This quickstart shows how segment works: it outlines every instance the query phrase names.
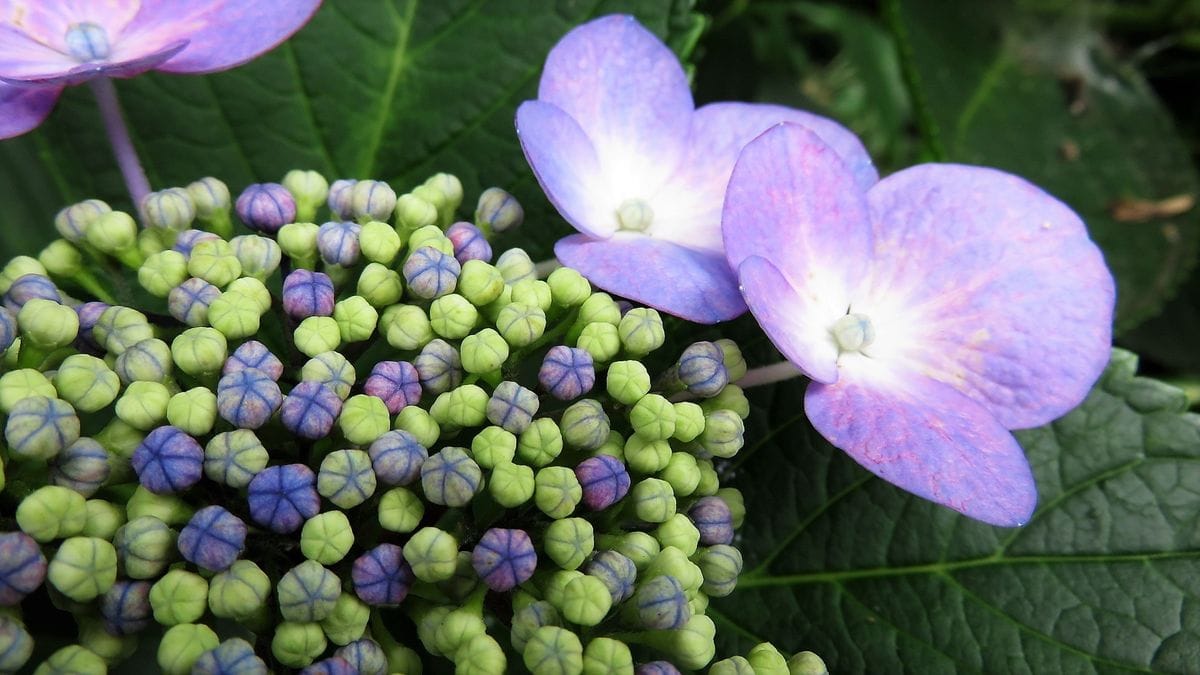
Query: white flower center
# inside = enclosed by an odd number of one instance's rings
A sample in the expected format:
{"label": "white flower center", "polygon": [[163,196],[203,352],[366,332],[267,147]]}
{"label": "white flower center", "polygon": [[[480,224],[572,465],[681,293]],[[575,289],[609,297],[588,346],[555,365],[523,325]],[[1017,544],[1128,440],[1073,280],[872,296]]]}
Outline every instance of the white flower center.
{"label": "white flower center", "polygon": [[619,206],[616,212],[617,219],[620,230],[638,232],[644,232],[650,227],[654,216],[653,211],[647,203],[640,199],[628,199]]}
{"label": "white flower center", "polygon": [[90,21],[71,25],[66,32],[65,39],[69,53],[81,62],[87,62],[107,59],[111,53],[110,45],[106,31],[100,26]]}
{"label": "white flower center", "polygon": [[871,344],[875,337],[875,331],[871,320],[865,314],[850,313],[840,318],[830,327],[830,331],[841,353],[854,352],[860,352]]}

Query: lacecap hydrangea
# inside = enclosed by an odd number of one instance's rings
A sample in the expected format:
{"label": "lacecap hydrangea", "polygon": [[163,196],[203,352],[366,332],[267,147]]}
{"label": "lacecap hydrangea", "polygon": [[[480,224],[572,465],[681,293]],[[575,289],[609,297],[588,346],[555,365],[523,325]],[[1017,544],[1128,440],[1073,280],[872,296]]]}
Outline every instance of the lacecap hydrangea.
{"label": "lacecap hydrangea", "polygon": [[458,673],[532,673],[825,672],[820,659],[806,651],[788,658],[768,644],[718,663],[708,599],[732,593],[743,563],[734,532],[745,516],[740,493],[721,486],[722,465],[741,449],[748,403],[735,382],[746,370],[737,345],[725,339],[670,348],[660,314],[595,291],[579,272],[559,267],[543,279],[521,248],[493,254],[492,243],[524,219],[518,201],[498,187],[484,191],[470,220],[459,220],[464,193],[456,177],[440,173],[402,195],[382,180],[334,180],[310,171],[292,171],[278,184],[249,185],[236,197],[214,177],[153,193],[139,206],[144,224],[96,199],[68,206],[54,220],[60,237],[35,257],[17,256],[0,269],[0,348],[4,348],[0,409],[5,414],[0,570],[0,672],[37,664],[37,672],[105,673],[142,647],[165,673],[249,673],[301,669],[309,673],[416,673],[453,666]]}

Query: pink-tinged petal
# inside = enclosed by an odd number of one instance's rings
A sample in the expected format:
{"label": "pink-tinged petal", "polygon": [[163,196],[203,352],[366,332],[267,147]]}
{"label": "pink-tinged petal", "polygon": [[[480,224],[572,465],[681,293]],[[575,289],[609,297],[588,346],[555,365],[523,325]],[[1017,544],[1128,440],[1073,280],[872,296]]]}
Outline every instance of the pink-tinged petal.
{"label": "pink-tinged petal", "polygon": [[599,238],[607,238],[616,231],[615,206],[602,201],[609,193],[609,187],[600,171],[594,146],[575,121],[558,107],[541,101],[526,101],[518,109],[516,120],[518,136],[526,158],[546,195],[565,219],[581,232]]}
{"label": "pink-tinged petal", "polygon": [[564,264],[577,270],[597,286],[609,292],[694,322],[709,324],[734,318],[745,312],[746,308],[732,274],[723,258],[683,247],[644,235],[621,232],[606,240],[591,239],[583,235],[573,235],[560,240],[555,245],[556,256]]}
{"label": "pink-tinged petal", "polygon": [[21,135],[37,127],[50,113],[61,91],[59,88],[21,88],[0,84],[0,139]]}
{"label": "pink-tinged petal", "polygon": [[800,125],[813,132],[842,158],[860,189],[864,191],[878,181],[878,175],[868,154],[856,135],[833,120],[802,111],[776,105],[737,103],[714,103],[699,108],[692,117],[688,154],[665,188],[651,200],[655,215],[653,234],[693,247],[718,252],[722,250],[720,221],[724,195],[736,160],[745,146],[775,124],[786,122]]}
{"label": "pink-tinged petal", "polygon": [[112,38],[119,34],[137,12],[141,3],[137,0],[0,0],[0,26],[9,25],[48,47],[66,53],[65,36],[71,26],[83,23],[91,23],[100,27]]}
{"label": "pink-tinged petal", "polygon": [[738,279],[743,297],[751,312],[771,341],[788,360],[814,381],[830,384],[838,380],[837,362],[839,351],[829,329],[846,311],[832,308],[824,302],[813,286],[796,289],[778,269],[767,260],[758,256],[751,256],[743,261],[738,270]]}
{"label": "pink-tinged petal", "polygon": [[841,316],[849,310],[853,292],[861,283],[867,269],[871,247],[870,223],[866,200],[845,163],[831,147],[806,128],[785,122],[772,128],[744,147],[730,177],[723,210],[722,227],[725,250],[730,266],[736,270],[748,257],[759,256],[771,262],[791,283],[805,294],[807,304]]}
{"label": "pink-tinged petal", "polygon": [[890,176],[870,191],[876,250],[870,282],[854,309],[873,318],[877,339],[867,353],[916,365],[927,375],[957,389],[984,406],[1003,426],[1012,429],[1043,425],[1079,405],[1106,366],[1109,357],[1115,293],[1113,279],[1080,218],[1065,205],[1023,179],[996,170],[958,165],[921,165]]}
{"label": "pink-tinged petal", "polygon": [[180,40],[189,40],[188,48],[157,69],[167,72],[180,73],[206,73],[224,70],[243,64],[276,47],[306,24],[321,4],[319,0],[220,0],[213,2],[197,2],[193,0],[142,0],[140,10],[122,33],[116,44],[133,46],[142,52],[155,51]]}
{"label": "pink-tinged petal", "polygon": [[[42,74],[33,74],[20,78],[0,77],[1,81],[17,86],[34,86],[39,87],[52,86],[59,87],[76,85],[99,77],[122,78],[132,77],[148,71],[165,62],[187,46],[187,41],[181,41],[150,53],[124,60],[112,60],[78,63],[66,70],[54,73]],[[118,52],[113,56],[122,56]]]}
{"label": "pink-tinged petal", "polygon": [[857,362],[843,365],[842,379],[835,385],[811,383],[805,395],[805,411],[817,431],[872,473],[908,491],[988,524],[1010,527],[1027,523],[1037,503],[1036,487],[1028,462],[1012,435],[980,405],[950,387],[916,374],[890,374],[865,357],[856,356]]}
{"label": "pink-tinged petal", "polygon": [[14,26],[0,23],[0,78],[11,79],[46,76],[65,72],[79,65],[79,61],[67,54],[41,42]]}
{"label": "pink-tinged petal", "polygon": [[546,60],[537,98],[557,106],[576,121],[595,146],[601,166],[620,199],[645,199],[658,190],[683,158],[694,106],[685,74],[676,56],[656,37],[630,16],[614,15],[597,19],[573,29],[552,49]]}

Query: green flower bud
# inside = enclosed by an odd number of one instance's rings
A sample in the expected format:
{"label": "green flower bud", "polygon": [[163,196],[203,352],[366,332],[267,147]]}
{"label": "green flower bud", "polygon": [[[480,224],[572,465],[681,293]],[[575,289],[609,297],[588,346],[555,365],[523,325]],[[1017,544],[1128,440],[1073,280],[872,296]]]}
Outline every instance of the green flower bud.
{"label": "green flower bud", "polygon": [[552,300],[551,289],[546,282],[533,278],[529,278],[517,282],[512,285],[511,301],[538,307],[544,312],[550,309]]}
{"label": "green flower bud", "polygon": [[4,438],[11,456],[34,460],[48,460],[79,439],[80,421],[75,411],[67,402],[53,398],[36,396],[22,399],[13,405],[4,429]]}
{"label": "green flower bud", "polygon": [[168,423],[181,429],[192,436],[201,436],[209,433],[215,423],[218,411],[216,395],[210,390],[204,387],[198,387],[173,395],[168,402],[166,413]]}
{"label": "green flower bud", "polygon": [[825,662],[818,655],[810,651],[802,651],[795,654],[787,660],[788,671],[790,675],[830,675]]}
{"label": "green flower bud", "polygon": [[756,675],[790,675],[786,659],[774,646],[769,643],[764,642],[753,647],[748,654],[747,658]]}
{"label": "green flower bud", "polygon": [[493,372],[499,369],[509,356],[509,345],[496,331],[490,328],[486,328],[478,333],[468,336],[462,341],[460,352],[463,367],[466,372],[480,374]]}
{"label": "green flower bud", "polygon": [[602,622],[612,605],[612,599],[607,588],[599,578],[585,575],[569,581],[564,588],[561,609],[562,614],[568,621],[583,626],[594,626]]}
{"label": "green flower bud", "polygon": [[260,316],[270,309],[272,302],[270,292],[261,280],[249,276],[239,278],[230,283],[226,290],[226,294],[239,294],[245,296],[252,301]]}
{"label": "green flower bud", "polygon": [[351,397],[347,400],[338,419],[339,427],[347,440],[358,445],[368,445],[390,430],[390,414],[383,400],[373,396],[362,394]]}
{"label": "green flower bud", "polygon": [[137,648],[137,639],[133,636],[115,636],[108,633],[102,621],[94,619],[82,619],[78,621],[80,627],[79,638],[79,645],[103,659],[108,664],[116,665],[128,658]]}
{"label": "green flower bud", "polygon": [[455,652],[454,657],[456,672],[462,675],[500,675],[506,672],[507,660],[503,650],[497,641],[487,634],[479,634],[467,641]]}
{"label": "green flower bud", "polygon": [[477,307],[482,307],[491,303],[498,299],[505,288],[504,280],[499,271],[492,265],[481,260],[471,259],[462,264],[457,284],[456,291]]}
{"label": "green flower bud", "polygon": [[194,246],[189,256],[187,265],[189,275],[201,278],[219,287],[224,287],[241,275],[242,269],[241,264],[236,256],[230,243],[222,239],[204,239]]}
{"label": "green flower bud", "polygon": [[454,574],[457,560],[458,542],[452,535],[435,527],[424,527],[414,533],[407,543],[402,547],[405,560],[409,562],[415,576],[425,582],[434,583],[448,579]]}
{"label": "green flower bud", "polygon": [[111,211],[100,215],[95,219],[87,229],[86,236],[87,242],[101,252],[112,255],[131,250],[135,245],[137,233],[137,224],[129,214],[123,212]]}
{"label": "green flower bud", "polygon": [[491,187],[482,192],[477,203],[474,219],[475,224],[490,236],[492,232],[500,233],[519,226],[524,219],[524,212],[521,206],[513,196],[501,188]]}
{"label": "green flower bud", "polygon": [[646,355],[662,346],[665,340],[665,332],[661,317],[656,310],[649,308],[634,308],[621,317],[618,326],[618,332],[625,352],[631,356],[640,357]]}
{"label": "green flower bud", "polygon": [[598,322],[589,324],[584,327],[577,341],[577,346],[589,352],[595,362],[600,363],[606,363],[612,359],[619,353],[621,346],[617,328],[609,323]]}
{"label": "green flower bud", "polygon": [[543,597],[556,608],[561,606],[564,596],[564,591],[568,582],[585,575],[577,570],[560,570],[541,577],[539,582]]}
{"label": "green flower bud", "polygon": [[296,348],[307,356],[312,357],[322,353],[336,350],[341,345],[341,335],[337,320],[331,317],[311,316],[304,319],[294,331],[293,338]]}
{"label": "green flower bud", "polygon": [[489,483],[489,489],[496,502],[506,508],[514,508],[523,504],[533,497],[536,485],[534,473],[530,467],[509,462],[503,462],[495,465],[492,471]]}
{"label": "green flower bud", "polygon": [[632,655],[629,648],[624,642],[608,637],[600,637],[591,640],[584,651],[582,675],[634,675],[634,667]]}
{"label": "green flower bud", "polygon": [[327,642],[323,631],[319,623],[308,623],[285,621],[277,626],[271,643],[272,653],[280,664],[292,668],[303,668],[311,664],[327,648]]}
{"label": "green flower bud", "polygon": [[394,421],[394,429],[407,431],[415,437],[420,444],[428,448],[434,446],[441,434],[441,429],[439,425],[428,412],[417,406],[407,406],[399,412]]}
{"label": "green flower bud", "polygon": [[673,404],[675,410],[675,430],[672,437],[676,440],[686,443],[695,439],[703,433],[705,422],[705,410],[699,405],[692,402],[680,402]]}
{"label": "green flower bud", "polygon": [[53,384],[39,371],[27,368],[11,371],[0,377],[0,407],[5,413],[9,413],[18,402],[31,397],[40,397],[55,398],[58,394]]}
{"label": "green flower bud", "polygon": [[137,234],[137,249],[140,253],[143,261],[147,257],[171,248],[178,239],[179,231],[161,228],[144,228]]}
{"label": "green flower bud", "polygon": [[694,615],[682,629],[671,631],[656,631],[649,633],[645,639],[647,643],[669,655],[673,663],[681,669],[694,670],[702,668],[710,662],[715,654],[715,625],[709,617],[702,615]]}
{"label": "green flower bud", "polygon": [[[249,294],[238,292],[224,292],[209,305],[207,316],[210,325],[229,339],[238,339],[252,336],[259,332],[262,312],[260,299]],[[330,317],[318,317],[330,320],[336,335],[336,325]]]}
{"label": "green flower bud", "polygon": [[120,419],[140,430],[147,431],[157,426],[165,419],[167,406],[171,397],[170,391],[162,383],[141,381],[131,383],[116,403],[115,412]]}
{"label": "green flower bud", "polygon": [[38,488],[24,498],[17,507],[15,514],[18,527],[32,538],[43,543],[80,534],[86,525],[87,513],[85,498],[81,494],[65,487],[52,485]]}
{"label": "green flower bud", "polygon": [[333,316],[339,331],[342,342],[359,342],[370,338],[375,330],[378,318],[378,312],[365,298],[358,296],[351,296],[335,304]]}
{"label": "green flower bud", "polygon": [[197,217],[208,223],[212,223],[222,215],[227,219],[231,203],[230,193],[227,186],[221,180],[211,177],[205,177],[188,185],[186,189],[193,203]]}
{"label": "green flower bud", "polygon": [[285,254],[300,266],[309,268],[315,265],[317,254],[317,240],[319,228],[316,224],[309,222],[299,222],[284,225],[276,234],[276,240]]}
{"label": "green flower bud", "polygon": [[668,546],[663,548],[647,568],[642,576],[647,579],[657,576],[670,576],[676,579],[687,592],[691,593],[697,591],[701,588],[703,581],[702,573],[699,567],[690,561],[683,551],[672,546]]}
{"label": "green flower bud", "polygon": [[734,529],[739,529],[742,525],[745,518],[746,510],[742,493],[736,488],[721,488],[716,492],[716,496],[723,500],[731,510],[733,525]]}
{"label": "green flower bud", "polygon": [[511,644],[518,651],[523,651],[529,640],[538,629],[544,626],[561,626],[561,619],[555,607],[547,601],[534,601],[524,607],[515,610],[511,624]]}
{"label": "green flower bud", "polygon": [[151,338],[135,344],[117,357],[114,364],[114,369],[123,382],[146,381],[165,382],[171,375],[172,357],[170,347],[164,342],[155,338]]}
{"label": "green flower bud", "polygon": [[559,456],[563,447],[563,437],[558,425],[550,418],[540,418],[534,420],[530,426],[518,437],[517,456],[522,462],[535,467],[545,466]]}
{"label": "green flower bud", "polygon": [[47,276],[47,270],[38,260],[29,256],[16,256],[7,263],[0,272],[0,293],[7,293],[15,281],[23,276],[31,274],[42,276]]}
{"label": "green flower bud", "polygon": [[277,598],[281,614],[286,621],[320,621],[331,614],[340,592],[340,584],[337,576],[320,564],[312,560],[306,560],[285,573],[277,585]]}
{"label": "green flower bud", "polygon": [[369,261],[386,265],[392,264],[402,248],[403,243],[399,235],[391,225],[380,221],[370,221],[363,225],[359,235],[360,249],[364,258]]}
{"label": "green flower bud", "polygon": [[331,565],[343,559],[353,545],[355,540],[353,528],[345,514],[340,511],[329,511],[315,516],[307,520],[302,528],[300,541],[301,551],[305,557],[324,565]]}
{"label": "green flower bud", "polygon": [[655,478],[647,478],[634,485],[629,495],[638,519],[650,523],[664,523],[676,512],[676,501],[674,492],[670,484],[663,480]]}
{"label": "green flower bud", "polygon": [[324,383],[334,391],[339,398],[346,399],[349,395],[357,378],[353,366],[344,355],[333,351],[316,354],[302,366],[301,375],[302,380]]}
{"label": "green flower bud", "polygon": [[633,405],[647,395],[651,387],[650,376],[645,366],[637,361],[628,360],[614,362],[609,367],[606,382],[607,391],[612,398],[625,405]]}
{"label": "green flower bud", "polygon": [[79,675],[106,675],[108,671],[107,664],[100,656],[83,646],[79,645],[70,645],[54,652],[34,671],[34,675],[58,675],[62,674]]}
{"label": "green flower bud", "polygon": [[440,426],[445,429],[476,427],[485,423],[487,407],[490,396],[479,386],[472,384],[460,386],[453,390],[439,395],[430,408],[430,413]]}
{"label": "green flower bud", "polygon": [[463,187],[459,179],[452,174],[440,172],[429,177],[423,184],[424,187],[435,190],[441,194],[442,206],[439,210],[439,215],[444,223],[449,223],[453,218],[454,213],[462,203],[463,197]]}
{"label": "green flower bud", "polygon": [[171,350],[173,361],[180,370],[192,376],[207,376],[220,371],[228,355],[228,345],[226,337],[221,331],[207,327],[194,327],[184,331],[172,341]]}
{"label": "green flower bud", "polygon": [[407,244],[409,251],[415,251],[426,246],[435,248],[445,254],[453,256],[453,244],[445,235],[441,228],[435,225],[430,225],[419,228],[409,236]]}
{"label": "green flower bud", "polygon": [[564,411],[560,424],[564,441],[569,446],[586,450],[594,450],[601,447],[608,440],[610,432],[610,421],[601,404],[593,399],[581,399],[570,406]]}
{"label": "green flower bud", "polygon": [[666,467],[657,476],[669,483],[677,497],[685,497],[694,493],[702,477],[702,473],[694,456],[683,452],[673,452]]}
{"label": "green flower bud", "polygon": [[[435,226],[438,222],[438,212],[435,206],[427,201],[413,194],[405,194],[398,197],[395,207],[395,217],[398,227],[403,231],[412,231],[429,226]],[[410,247],[411,251],[416,249]]]}
{"label": "green flower bud", "polygon": [[126,524],[119,528],[113,539],[115,545],[119,552],[120,562],[125,576],[136,579],[149,579],[158,576],[174,556],[175,550],[176,534],[163,521],[153,516],[133,516],[136,511],[129,509],[130,519]]}
{"label": "green flower bud", "polygon": [[56,276],[67,278],[73,278],[80,272],[82,261],[82,256],[77,248],[66,240],[60,239],[52,242],[39,253],[38,260],[49,273]]}
{"label": "green flower bud", "polygon": [[711,459],[697,459],[697,466],[699,473],[699,480],[691,495],[698,497],[715,495],[720,487],[720,480]]}
{"label": "green flower bud", "polygon": [[721,349],[724,357],[723,361],[728,375],[728,379],[730,383],[738,381],[746,374],[747,366],[743,355],[739,347],[736,342],[730,339],[720,339],[713,342]]}
{"label": "green flower bud", "polygon": [[546,315],[540,308],[515,302],[505,306],[498,314],[495,323],[497,329],[507,342],[514,347],[525,347],[534,342],[544,334],[546,326]]}
{"label": "green flower bud", "polygon": [[536,267],[526,251],[519,248],[512,248],[501,254],[495,264],[507,284],[514,285],[523,279],[536,279]]}
{"label": "green flower bud", "polygon": [[708,675],[755,675],[755,671],[744,657],[739,656],[735,656],[730,658],[714,662],[708,670]]}
{"label": "green flower bud", "polygon": [[184,282],[188,277],[188,262],[186,257],[180,252],[173,250],[165,250],[150,255],[138,270],[138,282],[148,292],[156,297],[165,298],[173,288]]}
{"label": "green flower bud", "polygon": [[23,340],[28,344],[48,350],[56,349],[70,344],[78,334],[79,320],[77,313],[72,308],[53,301],[40,298],[35,298],[27,301],[17,314],[18,323]]}
{"label": "green flower bud", "polygon": [[315,170],[289,170],[284,176],[281,183],[293,196],[296,206],[296,218],[300,221],[310,221],[314,219],[317,211],[324,202],[329,193],[329,185],[327,179]]}
{"label": "green flower bud", "polygon": [[714,456],[722,458],[731,458],[740,450],[744,442],[744,427],[742,419],[735,411],[722,409],[708,413],[705,418],[705,428],[699,439],[700,446],[708,453]]}
{"label": "green flower bud", "polygon": [[208,582],[197,574],[180,569],[176,569],[168,572],[151,587],[149,599],[156,621],[165,626],[196,622],[207,610],[207,599],[209,591]]}
{"label": "green flower bud", "polygon": [[728,384],[716,396],[706,399],[700,403],[703,410],[708,413],[721,409],[726,409],[732,411],[744,420],[750,415],[750,405],[742,388],[732,384]]}
{"label": "green flower bud", "polygon": [[320,494],[340,508],[349,509],[361,504],[373,495],[377,486],[377,478],[372,469],[371,458],[365,451],[354,449],[344,449],[329,453],[321,463],[317,479],[317,489]]}
{"label": "green flower bud", "polygon": [[254,562],[247,560],[237,560],[228,569],[213,576],[208,591],[208,604],[215,616],[243,621],[252,616],[263,607],[271,589],[270,579]]}
{"label": "green flower bud", "polygon": [[486,634],[486,627],[480,615],[474,610],[463,608],[450,611],[437,626],[433,639],[437,650],[443,654],[452,655],[462,646],[473,637]]}
{"label": "green flower bud", "polygon": [[420,307],[413,305],[399,305],[390,307],[384,312],[380,327],[383,334],[389,345],[398,350],[417,350],[422,348],[434,338],[433,331],[426,313]]}
{"label": "green flower bud", "polygon": [[412,616],[417,626],[418,637],[424,647],[431,655],[438,656],[442,655],[436,646],[435,636],[438,628],[450,612],[450,607],[444,606],[437,606],[427,610],[415,610]]}
{"label": "green flower bud", "polygon": [[126,504],[126,512],[130,521],[143,516],[152,516],[169,525],[178,525],[187,522],[193,514],[193,509],[181,499],[174,495],[158,495],[138,486]]}
{"label": "green flower bud", "polygon": [[414,492],[402,487],[397,487],[386,492],[382,495],[378,508],[378,517],[381,527],[387,530],[400,533],[407,533],[416,529],[424,515],[424,503]]}
{"label": "green flower bud", "polygon": [[476,462],[484,469],[492,469],[506,463],[510,463],[515,456],[517,443],[516,435],[498,426],[488,426],[477,433],[471,444],[471,453]]}
{"label": "green flower bud", "polygon": [[183,188],[168,188],[161,191],[149,193],[143,197],[139,205],[139,211],[146,223],[151,228],[167,229],[179,231],[188,228],[192,223],[196,214],[196,208],[188,191]]}
{"label": "green flower bud", "polygon": [[319,623],[330,642],[343,646],[362,638],[366,632],[368,623],[371,615],[370,607],[352,594],[343,592],[338,598],[334,606],[333,612]]}
{"label": "green flower bud", "polygon": [[573,512],[582,499],[582,488],[573,470],[565,467],[552,466],[539,469],[535,479],[535,503],[540,510],[548,516],[555,519],[565,518]]}
{"label": "green flower bud", "polygon": [[107,501],[98,499],[91,499],[86,501],[86,522],[81,534],[88,537],[94,537],[111,541],[117,531],[125,522],[124,510],[120,507]]}
{"label": "green flower bud", "polygon": [[397,643],[388,644],[382,641],[385,650],[387,661],[387,673],[410,673],[414,675],[422,675],[422,663],[421,656],[414,650]]}
{"label": "green flower bud", "polygon": [[47,580],[56,589],[69,598],[78,602],[88,602],[104,593],[115,583],[117,574],[117,557],[115,548],[108,541],[92,537],[72,537],[65,540],[56,552],[47,569]]}
{"label": "green flower bud", "polygon": [[429,310],[430,324],[435,333],[447,339],[460,339],[466,337],[473,328],[479,317],[477,309],[463,296],[456,294],[448,294],[435,299],[431,304]]}
{"label": "green flower bud", "polygon": [[[111,207],[105,202],[95,199],[90,199],[65,207],[56,214],[54,221],[55,228],[62,237],[76,243],[84,240],[87,230],[94,221],[105,213],[111,212]],[[2,287],[0,293],[7,292],[7,287]]]}
{"label": "green flower bud", "polygon": [[434,206],[437,213],[437,224],[444,226],[449,224],[447,206],[448,208],[447,196],[435,187],[422,184],[413,189],[410,193]]}
{"label": "green flower bud", "polygon": [[560,267],[551,272],[546,281],[551,289],[552,302],[556,305],[564,307],[573,307],[581,304],[591,295],[592,291],[590,284],[578,271],[567,267]]}
{"label": "green flower bud", "polygon": [[511,304],[511,286],[506,284],[502,286],[499,294],[496,299],[481,308],[481,311],[490,323],[496,324],[500,316],[501,311],[506,307]]}
{"label": "green flower bud", "polygon": [[702,552],[698,560],[698,565],[703,576],[702,590],[708,595],[714,597],[723,597],[729,595],[735,588],[740,574],[743,568],[743,558],[739,550],[732,546],[722,544],[709,547]]}
{"label": "green flower bud", "polygon": [[[86,413],[95,412],[106,407],[115,400],[120,390],[120,381],[118,375],[110,369],[104,361],[94,356],[83,354],[74,354],[65,358],[54,375],[54,384],[51,388],[47,382],[27,395],[53,396],[52,390],[57,389],[57,394],[79,411]],[[9,393],[7,380],[11,375],[15,378],[24,378],[22,374],[36,371],[19,370],[10,372],[0,379],[0,407],[9,410],[9,406],[5,405]],[[45,379],[38,373],[38,378]]]}
{"label": "green flower bud", "polygon": [[634,405],[629,414],[629,419],[635,434],[639,437],[648,441],[665,440],[671,438],[675,431],[675,409],[670,401],[658,394],[647,394]]}
{"label": "green flower bud", "polygon": [[546,554],[561,568],[571,570],[577,569],[593,551],[595,545],[593,528],[590,522],[581,518],[565,518],[553,521],[545,531],[543,544]]}
{"label": "green flower bud", "polygon": [[[378,262],[372,262],[367,265],[359,276],[355,292],[376,309],[389,307],[398,302],[401,297],[403,288],[400,275],[395,271]],[[382,323],[380,323],[381,333],[384,332]]]}
{"label": "green flower bud", "polygon": [[655,536],[663,547],[671,546],[679,549],[689,556],[695,553],[700,540],[700,534],[697,528],[685,514],[676,513],[656,528]]}
{"label": "green flower bud", "polygon": [[144,314],[128,307],[112,306],[105,310],[93,328],[93,338],[111,354],[118,355],[137,342],[154,337],[153,330]]}
{"label": "green flower bud", "polygon": [[630,469],[638,473],[651,474],[661,471],[668,465],[672,453],[669,442],[665,440],[647,440],[642,437],[635,435],[627,439],[623,451],[625,460]]}
{"label": "green flower bud", "polygon": [[657,557],[661,551],[661,547],[658,541],[651,534],[644,532],[636,531],[623,534],[613,540],[604,539],[599,544],[604,548],[618,552],[633,561],[639,572],[647,568]]}
{"label": "green flower bud", "polygon": [[578,636],[561,627],[553,626],[543,626],[533,633],[523,651],[523,662],[533,675],[578,675],[583,670],[583,649]]}

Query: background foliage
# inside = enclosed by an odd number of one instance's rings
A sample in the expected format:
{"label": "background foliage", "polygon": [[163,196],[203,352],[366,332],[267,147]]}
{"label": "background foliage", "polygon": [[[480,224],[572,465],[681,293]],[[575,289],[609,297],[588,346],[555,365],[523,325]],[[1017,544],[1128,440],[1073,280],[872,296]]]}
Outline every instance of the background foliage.
{"label": "background foliage", "polygon": [[[1134,2],[1041,0],[835,2],[600,0],[530,3],[517,0],[329,0],[297,38],[244,68],[208,77],[147,76],[118,84],[153,186],[166,187],[215,173],[237,190],[255,180],[277,180],[288,168],[316,168],[330,177],[385,178],[402,191],[437,170],[459,174],[471,201],[486,184],[510,187],[527,207],[527,225],[508,240],[544,257],[566,226],[546,203],[524,163],[511,125],[515,106],[533,95],[544,53],[569,27],[601,13],[632,12],[694,66],[697,100],[767,100],[818,110],[837,117],[862,135],[885,173],[922,160],[989,164],[1025,175],[1082,213],[1119,280],[1119,342],[1142,353],[1144,370],[1193,390],[1200,367],[1200,288],[1189,278],[1200,244],[1200,219],[1186,201],[1197,193],[1196,159],[1200,154],[1200,3],[1178,0]],[[749,449],[735,472],[751,511],[743,540],[749,570],[738,594],[719,604],[725,655],[770,638],[786,649],[815,648],[837,672],[1189,672],[1200,662],[1200,471],[1200,426],[1183,391],[1135,375],[1136,358],[1122,351],[1083,408],[1050,426],[1019,433],[1038,476],[1042,505],[1028,528],[1009,532],[973,523],[876,481],[811,431],[800,412],[801,382],[755,392]],[[22,138],[0,143],[0,255],[32,252],[53,237],[50,218],[64,204],[94,195],[128,207],[87,90],[69,90],[46,125]],[[750,353],[757,364],[777,358],[766,344],[752,337]],[[743,319],[724,331],[753,336],[753,325]]]}

